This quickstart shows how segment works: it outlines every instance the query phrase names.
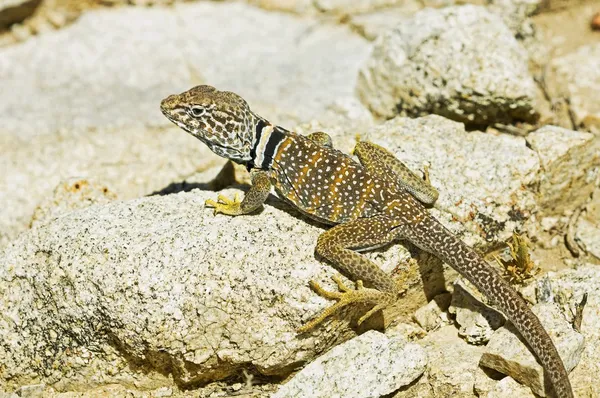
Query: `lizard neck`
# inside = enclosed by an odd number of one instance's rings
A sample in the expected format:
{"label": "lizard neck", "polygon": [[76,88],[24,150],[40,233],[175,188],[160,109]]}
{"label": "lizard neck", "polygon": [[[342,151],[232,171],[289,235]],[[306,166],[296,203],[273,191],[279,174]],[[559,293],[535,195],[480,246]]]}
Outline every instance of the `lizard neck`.
{"label": "lizard neck", "polygon": [[255,135],[253,140],[250,154],[251,158],[251,163],[247,166],[250,168],[258,168],[266,170],[271,169],[274,157],[278,151],[283,141],[286,139],[289,132],[281,127],[273,125],[264,119],[260,118],[256,124]]}

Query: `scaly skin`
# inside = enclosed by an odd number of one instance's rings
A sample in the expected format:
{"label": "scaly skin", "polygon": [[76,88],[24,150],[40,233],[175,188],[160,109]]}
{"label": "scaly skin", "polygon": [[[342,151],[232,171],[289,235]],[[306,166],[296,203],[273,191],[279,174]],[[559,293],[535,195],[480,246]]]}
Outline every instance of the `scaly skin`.
{"label": "scaly skin", "polygon": [[207,201],[207,205],[215,208],[215,213],[237,215],[250,213],[262,205],[273,185],[279,196],[312,218],[333,226],[318,238],[316,251],[357,282],[357,290],[349,289],[337,280],[341,292],[327,292],[315,283],[310,282],[319,295],[339,301],[300,330],[305,331],[314,327],[326,317],[346,305],[359,302],[372,304],[372,308],[360,321],[395,302],[401,291],[400,286],[374,263],[355,251],[382,246],[396,239],[404,239],[433,254],[453,267],[487,296],[513,323],[538,357],[551,381],[557,397],[573,397],[568,376],[557,350],[541,323],[514,289],[474,251],[453,235],[429,214],[422,203],[434,203],[438,193],[414,175],[388,151],[372,143],[359,142],[354,150],[361,163],[332,148],[330,139],[325,133],[314,133],[307,138],[273,125],[253,112],[242,98],[231,92],[221,92],[210,86],[198,86],[182,94],[170,96],[162,101],[161,110],[168,119],[202,141],[219,155],[245,165],[251,171],[253,184],[241,202],[222,197],[217,201]]}

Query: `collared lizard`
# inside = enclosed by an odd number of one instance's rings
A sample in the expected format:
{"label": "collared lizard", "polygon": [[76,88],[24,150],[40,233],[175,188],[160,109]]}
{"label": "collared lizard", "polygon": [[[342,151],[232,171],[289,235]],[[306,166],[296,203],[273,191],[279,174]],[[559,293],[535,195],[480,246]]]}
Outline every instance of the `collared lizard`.
{"label": "collared lizard", "polygon": [[512,322],[537,356],[548,375],[558,397],[573,397],[568,375],[554,344],[538,319],[519,295],[482,257],[456,237],[429,214],[422,202],[431,203],[437,198],[437,192],[414,175],[387,150],[369,142],[358,142],[354,151],[360,163],[332,147],[330,138],[325,133],[316,133],[306,137],[272,124],[252,111],[244,99],[232,92],[220,91],[210,86],[202,85],[164,99],[161,103],[161,110],[168,119],[204,143],[216,154],[246,166],[250,172],[252,184],[242,201],[219,195],[217,201],[208,200],[206,204],[218,213],[234,216],[250,213],[262,206],[273,185],[279,196],[313,219],[333,226],[318,237],[315,251],[357,282],[356,289],[349,289],[336,279],[341,292],[328,292],[315,283],[310,283],[320,295],[338,301],[314,320],[303,327],[301,331],[310,329],[341,307],[353,303],[367,303],[373,306],[358,322],[394,303],[402,290],[398,283],[371,261],[357,252],[385,245],[397,239],[406,240],[448,263],[486,295]]}

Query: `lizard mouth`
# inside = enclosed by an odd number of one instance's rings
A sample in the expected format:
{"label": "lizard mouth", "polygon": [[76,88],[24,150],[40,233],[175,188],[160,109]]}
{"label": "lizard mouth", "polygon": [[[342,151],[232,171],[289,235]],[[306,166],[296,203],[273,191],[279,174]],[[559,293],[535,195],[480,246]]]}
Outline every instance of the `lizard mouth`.
{"label": "lizard mouth", "polygon": [[171,108],[165,105],[164,106],[165,102],[171,97],[169,97],[161,102],[161,111],[166,118],[170,121],[175,124],[179,127],[190,133],[192,133],[189,128],[188,124],[186,123],[186,119],[190,119],[189,118],[184,110],[175,108]]}

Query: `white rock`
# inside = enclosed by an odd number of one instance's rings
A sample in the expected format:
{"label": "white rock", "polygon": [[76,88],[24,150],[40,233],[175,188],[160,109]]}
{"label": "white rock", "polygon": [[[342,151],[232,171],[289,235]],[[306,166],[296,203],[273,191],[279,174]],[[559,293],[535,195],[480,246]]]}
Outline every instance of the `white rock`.
{"label": "white rock", "polygon": [[[521,383],[530,387],[533,392],[541,396],[545,396],[544,370],[529,349],[519,338],[513,326],[509,325],[497,330],[491,338],[481,358],[481,365],[508,375]],[[574,330],[571,325],[565,319],[562,313],[554,303],[541,303],[532,307],[532,311],[538,316],[557,348],[567,371],[571,371],[579,362],[584,346],[584,336]]]}
{"label": "white rock", "polygon": [[314,0],[248,0],[248,3],[252,4],[267,10],[274,11],[283,11],[296,14],[309,15],[313,15],[318,12],[314,6]]}
{"label": "white rock", "polygon": [[397,117],[373,128],[360,137],[364,140],[370,140],[388,149],[412,170],[418,173],[428,164],[432,185],[438,189],[440,196],[432,213],[454,232],[459,233],[468,244],[486,245],[490,242],[507,239],[515,228],[519,228],[536,207],[534,192],[522,188],[534,184],[539,167],[539,157],[528,148],[523,138],[505,135],[493,135],[475,131],[467,132],[462,124],[434,115],[416,119]]}
{"label": "white rock", "polygon": [[[13,242],[0,256],[0,355],[3,363],[0,384],[15,387],[36,380],[47,382],[60,390],[85,388],[92,379],[104,384],[131,383],[142,389],[173,385],[173,380],[159,372],[135,371],[165,365],[178,385],[222,379],[247,368],[269,375],[288,375],[291,367],[308,360],[351,335],[347,325],[365,310],[353,305],[338,316],[328,319],[315,335],[298,336],[296,329],[332,303],[310,291],[308,281],[314,278],[329,289],[335,289],[330,279],[337,271],[314,258],[314,244],[322,230],[268,204],[260,214],[237,217],[216,216],[203,205],[206,199],[214,199],[216,193],[195,191],[175,195],[155,196],[129,201],[115,201],[103,206],[93,206],[72,212],[32,229]],[[369,253],[379,263],[398,264],[401,245],[395,245],[385,252]],[[141,365],[131,368],[126,365],[132,359]]]}
{"label": "white rock", "polygon": [[426,331],[430,331],[438,327],[443,323],[448,321],[447,314],[444,316],[445,312],[448,308],[452,297],[450,293],[444,293],[434,297],[428,304],[420,308],[415,312],[414,317],[415,321]]}
{"label": "white rock", "polygon": [[593,134],[570,130],[555,126],[545,126],[528,135],[526,139],[531,148],[536,151],[540,158],[541,164],[539,183],[539,199],[540,209],[549,215],[560,215],[564,210],[577,208],[585,202],[594,189],[596,180],[600,172],[600,140],[596,139]]}
{"label": "white rock", "polygon": [[380,36],[376,41],[372,55],[360,72],[357,90],[362,100],[377,114],[389,118],[400,112],[412,115],[435,113],[457,120],[473,124],[491,124],[495,122],[519,120],[534,121],[538,116],[534,108],[535,85],[528,71],[526,53],[500,18],[482,7],[470,6],[426,9],[415,14],[411,19],[401,22],[393,29]]}
{"label": "white rock", "polygon": [[398,337],[390,338],[376,331],[370,331],[334,348],[307,366],[279,389],[272,397],[276,398],[331,397],[347,398],[379,397],[390,393],[410,383],[422,374],[427,364],[427,358],[424,350],[418,345]]}
{"label": "white rock", "polygon": [[581,243],[586,252],[600,259],[600,221],[593,223],[584,218],[579,220],[577,226],[576,237]]}
{"label": "white rock", "polygon": [[510,377],[506,377],[498,382],[493,389],[484,395],[480,395],[480,397],[491,398],[504,398],[508,397],[529,398],[534,398],[536,397],[527,386],[520,384]]}
{"label": "white rock", "polygon": [[43,393],[45,388],[45,384],[32,384],[30,385],[22,386],[16,391],[16,395],[22,398],[43,398]]}
{"label": "white rock", "polygon": [[579,48],[571,53],[555,59],[550,64],[548,81],[555,82],[555,87],[551,87],[553,96],[558,98],[565,97],[569,99],[569,106],[576,126],[581,126],[596,133],[600,132],[600,100],[598,94],[600,87],[600,44],[591,44]]}
{"label": "white rock", "polygon": [[504,22],[514,34],[519,36],[521,40],[525,37],[532,35],[534,30],[530,21],[529,17],[535,14],[540,8],[544,0],[489,0],[489,10],[496,13],[502,17]]}
{"label": "white rock", "polygon": [[[297,14],[309,15],[328,14],[336,14],[342,16],[368,12],[373,10],[382,9],[389,11],[393,7],[404,7],[407,0],[248,0],[249,3],[257,5],[264,9],[271,10],[285,11]],[[409,0],[411,2],[417,2],[417,0]]]}
{"label": "white rock", "polygon": [[79,178],[101,181],[107,185],[122,199],[130,199],[163,190],[173,182],[182,179],[198,170],[202,170],[224,162],[197,140],[175,127],[163,129],[127,128],[116,130],[99,129],[92,131],[60,131],[53,134],[31,137],[25,140],[6,134],[0,134],[0,170],[0,205],[3,210],[0,214],[0,248],[29,226],[32,216],[38,205],[52,201],[53,192],[60,182],[75,176]]}
{"label": "white rock", "polygon": [[593,192],[591,201],[586,204],[585,211],[581,213],[577,226],[576,234],[576,238],[588,253],[600,259],[600,186],[597,186]]}
{"label": "white rock", "polygon": [[343,26],[326,25],[288,15],[268,12],[243,4],[200,2],[193,4],[178,4],[171,8],[117,8],[88,12],[68,28],[34,38],[21,45],[0,49],[0,79],[4,86],[0,94],[0,117],[3,121],[2,132],[26,137],[44,133],[52,133],[61,128],[72,129],[119,127],[134,125],[163,126],[169,123],[160,113],[158,105],[163,97],[203,83],[237,92],[253,105],[253,109],[269,119],[277,115],[277,123],[288,123],[293,120],[306,120],[316,115],[336,99],[353,95],[358,68],[368,55],[369,43]]}
{"label": "white rock", "polygon": [[203,145],[175,127],[160,113],[159,102],[167,95],[204,83],[235,91],[246,98],[254,110],[276,123],[286,125],[322,114],[328,106],[353,98],[358,69],[368,55],[369,43],[345,27],[319,24],[313,20],[264,11],[244,4],[197,2],[166,8],[116,8],[88,12],[68,28],[37,37],[17,46],[0,48],[0,150],[0,207],[6,210],[0,213],[0,248],[27,227],[35,207],[48,196],[61,180],[76,177],[99,179],[112,187],[124,199],[146,195],[164,188],[174,180],[183,179],[198,169],[211,167],[215,159]]}
{"label": "white rock", "polygon": [[[448,325],[428,334],[426,338],[418,342],[426,351],[428,359],[428,368],[424,378],[436,397],[450,397],[454,396],[467,397],[475,397],[473,391],[476,372],[478,368],[478,364],[483,348],[479,346],[470,345],[460,338],[454,326]],[[412,387],[405,392],[403,396],[410,397]],[[417,387],[418,391],[423,387]]]}
{"label": "white rock", "polygon": [[401,5],[407,0],[314,0],[314,5],[319,11],[340,14],[344,15],[345,14],[364,13],[375,9],[388,7],[396,5]]}
{"label": "white rock", "polygon": [[69,212],[96,204],[105,204],[117,198],[115,194],[106,186],[98,182],[79,178],[73,178],[61,182],[55,189],[53,197],[46,200],[37,207],[32,217],[31,226],[42,224]]}
{"label": "white rock", "polygon": [[588,294],[587,303],[583,310],[581,326],[581,332],[585,338],[585,346],[580,362],[570,375],[571,382],[575,390],[589,396],[600,396],[600,384],[597,377],[600,373],[600,268],[595,264],[587,264],[575,269],[567,269],[556,273],[552,272],[548,273],[546,278],[538,281],[538,293],[546,298],[560,304],[566,314],[575,314],[577,304],[581,303],[584,293]]}
{"label": "white rock", "polygon": [[414,13],[422,9],[423,7],[422,3],[417,0],[404,1],[402,6],[388,9],[378,10],[372,12],[359,14],[351,16],[349,23],[353,28],[357,32],[367,39],[372,41],[385,32],[394,28],[400,23],[406,19],[411,17]]}
{"label": "white rock", "polygon": [[502,326],[505,322],[505,317],[499,312],[485,304],[481,294],[472,287],[468,285],[461,278],[455,282],[452,297],[452,301],[448,311],[455,316],[456,323],[460,326],[458,334],[470,343],[479,345],[487,343],[495,330]]}

